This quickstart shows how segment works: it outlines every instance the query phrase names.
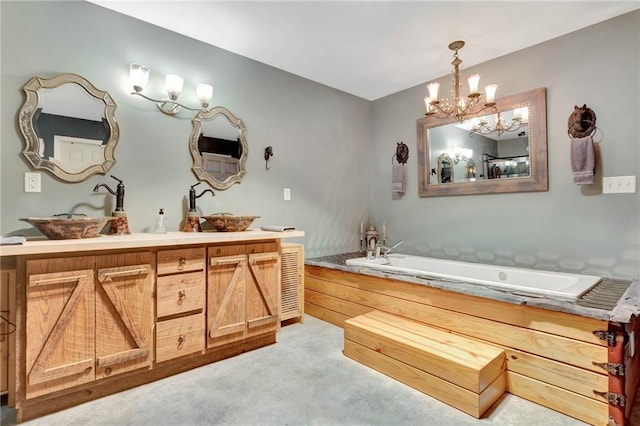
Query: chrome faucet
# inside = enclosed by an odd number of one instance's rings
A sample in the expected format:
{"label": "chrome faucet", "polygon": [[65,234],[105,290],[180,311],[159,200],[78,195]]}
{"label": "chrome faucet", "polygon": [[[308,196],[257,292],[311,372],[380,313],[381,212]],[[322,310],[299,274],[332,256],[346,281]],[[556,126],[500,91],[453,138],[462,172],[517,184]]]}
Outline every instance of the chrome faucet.
{"label": "chrome faucet", "polygon": [[375,258],[385,257],[393,250],[405,242],[402,240],[393,245],[393,246],[389,247],[379,244],[377,244],[376,249]]}

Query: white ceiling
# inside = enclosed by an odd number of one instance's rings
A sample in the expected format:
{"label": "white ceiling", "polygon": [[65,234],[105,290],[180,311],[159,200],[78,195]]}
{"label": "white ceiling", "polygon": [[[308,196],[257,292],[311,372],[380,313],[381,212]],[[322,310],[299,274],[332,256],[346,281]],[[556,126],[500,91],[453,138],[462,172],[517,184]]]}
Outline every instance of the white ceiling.
{"label": "white ceiling", "polygon": [[453,40],[466,40],[466,45],[460,53],[463,69],[542,42],[639,8],[640,1],[416,1],[410,2],[388,1],[218,1],[88,0],[102,6],[340,90],[371,101],[448,74],[451,70],[451,53],[446,46]]}

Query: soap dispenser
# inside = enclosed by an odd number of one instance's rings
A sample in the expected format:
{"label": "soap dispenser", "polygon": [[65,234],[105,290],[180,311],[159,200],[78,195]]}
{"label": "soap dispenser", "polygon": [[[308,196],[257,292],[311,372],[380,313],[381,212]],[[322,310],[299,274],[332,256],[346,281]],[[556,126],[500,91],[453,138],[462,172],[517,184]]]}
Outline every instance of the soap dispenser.
{"label": "soap dispenser", "polygon": [[164,213],[164,209],[160,207],[158,215],[156,219],[156,224],[154,229],[154,233],[160,234],[164,234],[167,233],[166,217]]}
{"label": "soap dispenser", "polygon": [[107,185],[103,183],[97,185],[93,188],[93,192],[98,192],[99,187],[104,187],[109,193],[116,196],[116,208],[111,215],[115,218],[110,221],[111,225],[111,229],[109,233],[118,235],[131,234],[128,225],[127,215],[123,208],[124,202],[125,187],[124,186],[123,181],[113,175],[109,175],[118,182],[116,189],[116,191],[114,191]]}
{"label": "soap dispenser", "polygon": [[210,192],[213,197],[215,194],[211,189],[207,189],[203,191],[198,195],[196,195],[195,186],[199,185],[202,182],[198,182],[190,187],[189,194],[189,208],[186,219],[184,223],[183,232],[203,232],[200,223],[200,218],[197,211],[196,206],[196,199],[204,195],[205,193]]}

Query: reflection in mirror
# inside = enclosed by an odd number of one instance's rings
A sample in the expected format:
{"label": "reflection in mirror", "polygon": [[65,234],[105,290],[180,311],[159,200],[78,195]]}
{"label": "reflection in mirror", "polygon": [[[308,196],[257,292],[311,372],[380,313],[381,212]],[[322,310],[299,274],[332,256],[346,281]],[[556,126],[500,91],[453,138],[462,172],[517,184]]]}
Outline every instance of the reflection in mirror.
{"label": "reflection in mirror", "polygon": [[465,165],[465,169],[464,173],[465,179],[472,181],[476,179],[477,177],[477,168],[475,163],[473,159],[468,159]]}
{"label": "reflection in mirror", "polygon": [[450,183],[455,181],[454,175],[453,162],[451,158],[447,153],[442,153],[438,158],[438,170],[437,174],[439,183]]}
{"label": "reflection in mirror", "polygon": [[246,172],[245,164],[248,153],[248,149],[245,136],[246,127],[242,121],[225,108],[221,107],[215,107],[208,111],[200,111],[192,121],[193,129],[190,141],[190,149],[193,160],[192,170],[198,179],[206,181],[215,189],[222,190],[229,188],[233,183],[239,183]]}
{"label": "reflection in mirror", "polygon": [[[455,195],[548,190],[547,172],[546,99],[545,88],[540,88],[497,100],[498,113],[473,116],[467,120],[460,122],[455,119],[440,120],[429,117],[418,119],[419,196]],[[432,175],[437,164],[437,179]],[[451,167],[450,173],[444,167]]]}
{"label": "reflection in mirror", "polygon": [[107,92],[98,90],[89,81],[75,74],[65,73],[48,79],[37,77],[32,78],[23,88],[27,96],[26,100],[19,114],[20,127],[26,143],[23,153],[34,169],[47,171],[59,179],[69,182],[80,182],[95,174],[104,174],[115,164],[114,149],[119,137],[119,129],[114,117],[115,104]]}

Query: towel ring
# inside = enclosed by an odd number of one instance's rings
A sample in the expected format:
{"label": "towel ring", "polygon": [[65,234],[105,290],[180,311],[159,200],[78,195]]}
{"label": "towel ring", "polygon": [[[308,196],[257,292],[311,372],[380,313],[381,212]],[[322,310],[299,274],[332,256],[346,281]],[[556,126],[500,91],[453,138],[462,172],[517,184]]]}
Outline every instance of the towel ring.
{"label": "towel ring", "polygon": [[409,156],[409,149],[407,145],[402,142],[398,142],[397,145],[395,154],[392,157],[392,164],[394,156],[398,162],[398,163],[402,164],[406,164]]}
{"label": "towel ring", "polygon": [[582,107],[574,106],[574,110],[570,115],[568,121],[568,133],[571,138],[581,138],[594,135],[596,130],[596,116],[595,112],[584,104]]}

